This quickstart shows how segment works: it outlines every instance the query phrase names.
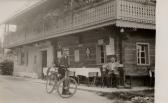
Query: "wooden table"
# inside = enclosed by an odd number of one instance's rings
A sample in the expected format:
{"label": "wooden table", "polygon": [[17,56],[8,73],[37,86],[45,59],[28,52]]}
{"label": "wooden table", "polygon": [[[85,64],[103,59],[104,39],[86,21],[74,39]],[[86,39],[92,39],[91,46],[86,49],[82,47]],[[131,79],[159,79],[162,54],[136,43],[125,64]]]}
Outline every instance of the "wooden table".
{"label": "wooden table", "polygon": [[89,72],[97,72],[99,77],[100,76],[101,76],[100,68],[88,68],[82,67],[84,68],[69,68],[70,71],[74,71],[76,76],[81,75],[82,76],[89,77]]}
{"label": "wooden table", "polygon": [[[89,76],[90,78],[89,73],[92,73],[90,72],[94,73],[93,72],[98,73],[98,77],[102,77],[101,76],[100,68],[88,68],[85,67],[81,68],[68,68],[68,70],[75,72],[75,76],[79,77],[78,78],[78,84],[80,83],[79,79],[81,75],[82,76],[86,77],[87,81],[86,82],[88,85],[88,87],[90,83],[89,80]],[[96,81],[97,77],[94,77],[94,83],[92,84],[95,84],[95,79]]]}

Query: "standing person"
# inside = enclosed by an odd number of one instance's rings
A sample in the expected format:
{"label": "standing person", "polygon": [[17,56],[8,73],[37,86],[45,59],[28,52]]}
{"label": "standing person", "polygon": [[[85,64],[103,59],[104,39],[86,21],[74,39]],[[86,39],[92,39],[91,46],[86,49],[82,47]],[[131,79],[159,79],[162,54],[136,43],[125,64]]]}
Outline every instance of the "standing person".
{"label": "standing person", "polygon": [[111,56],[110,59],[110,61],[106,64],[103,66],[106,68],[107,72],[107,76],[106,80],[108,80],[106,82],[108,87],[112,85],[113,83],[113,86],[117,87],[118,86],[119,76],[118,66],[119,64],[120,63],[116,62],[116,57],[115,56]]}
{"label": "standing person", "polygon": [[[59,67],[58,71],[61,75],[61,79],[65,77],[65,75],[68,75],[64,73],[66,73],[65,67],[66,68],[70,67],[69,66],[68,56],[63,52],[62,55],[62,57],[58,59],[58,63]],[[64,81],[66,82],[63,82],[62,94],[64,94],[65,95],[70,93],[69,90],[69,85],[68,81]]]}
{"label": "standing person", "polygon": [[58,59],[59,71],[58,69],[59,72],[62,76],[63,78],[65,76],[65,72],[64,68],[66,67],[67,68],[69,66],[68,57],[65,53],[63,53],[61,58]]}

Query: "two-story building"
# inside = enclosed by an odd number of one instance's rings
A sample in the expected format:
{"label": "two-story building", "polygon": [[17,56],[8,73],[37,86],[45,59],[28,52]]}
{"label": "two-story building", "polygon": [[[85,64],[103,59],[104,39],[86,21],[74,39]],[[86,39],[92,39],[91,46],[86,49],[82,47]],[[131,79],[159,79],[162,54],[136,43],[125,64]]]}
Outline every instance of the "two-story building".
{"label": "two-story building", "polygon": [[[118,60],[123,64],[126,74],[145,75],[147,74],[147,67],[154,68],[155,66],[155,13],[156,3],[151,0],[45,0],[30,7],[24,10],[11,18],[4,23],[6,26],[6,30],[4,44],[5,48],[12,49],[15,54],[14,75],[28,76],[36,78],[40,78],[42,75],[42,68],[49,66],[58,58],[62,55],[60,51],[62,49],[69,57],[69,62],[70,66],[74,68],[87,67],[97,67],[102,64],[107,62],[108,56],[112,55],[116,55]],[[9,32],[8,28],[12,25],[15,25],[17,29],[15,32]]]}

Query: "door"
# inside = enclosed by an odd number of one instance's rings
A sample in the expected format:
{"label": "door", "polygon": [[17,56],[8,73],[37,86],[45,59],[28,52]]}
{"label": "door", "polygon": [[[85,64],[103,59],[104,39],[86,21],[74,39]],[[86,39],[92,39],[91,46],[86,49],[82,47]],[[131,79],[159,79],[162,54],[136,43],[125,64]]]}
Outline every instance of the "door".
{"label": "door", "polygon": [[42,78],[44,78],[44,76],[43,69],[47,67],[47,51],[42,51]]}

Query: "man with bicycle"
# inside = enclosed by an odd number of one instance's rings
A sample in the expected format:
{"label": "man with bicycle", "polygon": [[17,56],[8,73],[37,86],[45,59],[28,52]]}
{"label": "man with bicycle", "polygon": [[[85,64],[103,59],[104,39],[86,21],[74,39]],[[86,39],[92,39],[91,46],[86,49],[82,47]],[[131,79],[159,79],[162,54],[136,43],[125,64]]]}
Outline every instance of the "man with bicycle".
{"label": "man with bicycle", "polygon": [[[66,72],[65,68],[66,70],[69,66],[69,63],[67,54],[64,52],[63,51],[61,58],[58,58],[58,65],[57,63],[58,67],[58,73],[61,74],[60,79],[62,79],[64,77],[66,77],[64,76],[69,74],[65,74]],[[68,81],[64,81],[66,82],[63,82],[63,87],[62,90],[63,88],[62,93],[63,94],[65,95],[70,93],[69,90],[69,85]]]}

